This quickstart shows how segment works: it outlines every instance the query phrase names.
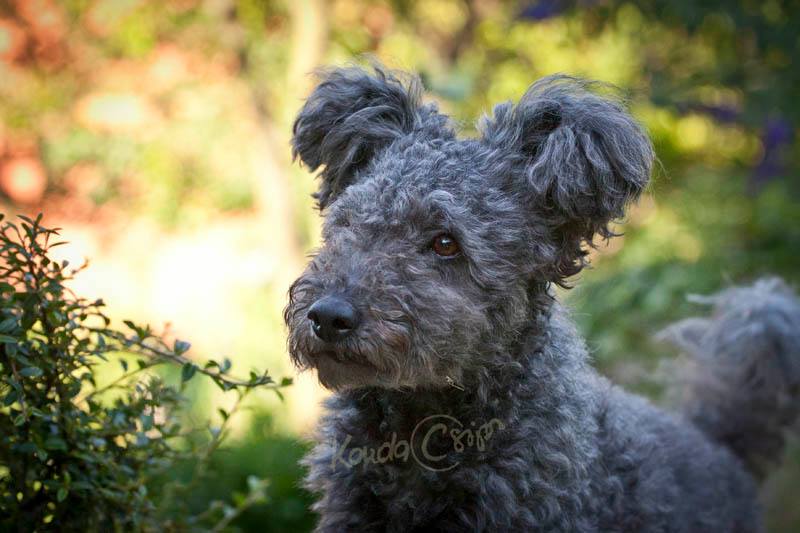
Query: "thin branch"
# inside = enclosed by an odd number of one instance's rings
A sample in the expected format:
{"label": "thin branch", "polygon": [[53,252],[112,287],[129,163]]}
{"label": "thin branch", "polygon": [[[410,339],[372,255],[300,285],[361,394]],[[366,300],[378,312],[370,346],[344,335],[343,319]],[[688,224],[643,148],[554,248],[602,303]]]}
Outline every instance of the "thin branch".
{"label": "thin branch", "polygon": [[102,334],[120,343],[119,351],[126,351],[132,354],[148,356],[162,359],[183,365],[188,364],[194,365],[197,371],[231,388],[250,387],[260,386],[272,389],[282,388],[280,384],[276,383],[266,372],[257,379],[248,381],[240,379],[226,377],[221,371],[214,372],[198,364],[194,361],[177,353],[158,348],[144,343],[144,339],[129,337],[121,333],[101,328],[87,328],[88,330]]}

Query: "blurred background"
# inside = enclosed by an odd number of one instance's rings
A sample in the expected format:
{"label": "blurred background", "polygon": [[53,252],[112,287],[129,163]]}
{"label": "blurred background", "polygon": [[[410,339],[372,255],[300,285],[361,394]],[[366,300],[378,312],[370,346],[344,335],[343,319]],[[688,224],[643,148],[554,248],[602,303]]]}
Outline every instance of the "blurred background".
{"label": "blurred background", "polygon": [[[311,199],[313,177],[290,160],[291,120],[314,83],[310,74],[317,66],[359,61],[368,53],[392,67],[418,72],[433,99],[471,135],[476,119],[495,103],[519,97],[533,80],[563,71],[615,83],[629,95],[632,112],[650,130],[660,161],[650,192],[630,214],[622,236],[595,252],[594,268],[583,273],[576,288],[565,293],[600,369],[617,382],[658,399],[658,360],[676,355],[650,338],[671,320],[703,311],[685,300],[686,293],[705,293],[772,272],[797,284],[800,247],[800,143],[800,71],[792,61],[800,56],[800,6],[788,0],[646,0],[635,4],[610,0],[504,2],[497,0],[366,1],[351,0],[0,0],[0,211],[8,214],[45,212],[45,225],[63,227],[62,255],[76,264],[89,257],[92,266],[72,284],[78,294],[105,298],[112,316],[163,325],[191,341],[198,356],[230,356],[238,367],[269,368],[276,378],[294,375],[286,354],[282,310],[287,289],[318,240],[319,220]],[[216,461],[217,475],[196,491],[197,506],[243,488],[248,473],[271,479],[270,501],[247,512],[236,524],[244,530],[303,531],[313,526],[308,497],[298,486],[301,458],[324,395],[311,375],[303,375],[285,391],[285,402],[266,394],[252,402]],[[800,531],[800,446],[793,440],[785,463],[762,490],[770,531]],[[212,389],[192,391],[197,415],[213,413],[228,400]]]}

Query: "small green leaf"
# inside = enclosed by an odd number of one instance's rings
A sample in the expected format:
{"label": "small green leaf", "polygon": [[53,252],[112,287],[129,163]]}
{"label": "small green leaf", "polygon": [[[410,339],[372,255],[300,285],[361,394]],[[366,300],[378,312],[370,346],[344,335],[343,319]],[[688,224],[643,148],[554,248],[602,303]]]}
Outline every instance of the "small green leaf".
{"label": "small green leaf", "polygon": [[67,451],[67,445],[65,441],[59,437],[55,436],[51,436],[46,439],[44,443],[44,447],[49,450],[56,450]]}
{"label": "small green leaf", "polygon": [[8,335],[0,334],[0,344],[16,344],[18,343],[18,339],[14,337]]}
{"label": "small green leaf", "polygon": [[190,349],[191,345],[189,342],[184,341],[180,340],[176,340],[174,344],[174,351],[179,355],[180,355],[186,352]]}
{"label": "small green leaf", "polygon": [[19,395],[18,391],[14,390],[11,390],[5,397],[3,402],[4,406],[9,406],[11,405],[18,399]]}
{"label": "small green leaf", "polygon": [[36,366],[32,361],[23,355],[19,353],[15,353],[16,359],[24,365],[29,366]]}
{"label": "small green leaf", "polygon": [[186,382],[190,380],[195,374],[197,370],[197,368],[195,364],[188,362],[182,366],[181,376],[182,382]]}
{"label": "small green leaf", "polygon": [[17,321],[16,317],[11,317],[7,318],[0,322],[0,333],[7,333],[12,331],[17,325]]}
{"label": "small green leaf", "polygon": [[57,498],[58,502],[63,502],[66,498],[69,492],[67,488],[66,487],[62,487],[58,490],[57,494]]}
{"label": "small green leaf", "polygon": [[223,419],[223,420],[227,421],[229,417],[230,416],[228,412],[221,408],[218,408],[218,411],[221,416]]}
{"label": "small green leaf", "polygon": [[142,415],[140,418],[143,430],[146,431],[150,430],[153,426],[154,422],[154,417],[151,415]]}
{"label": "small green leaf", "polygon": [[33,366],[29,366],[24,368],[19,371],[19,374],[26,377],[36,377],[40,376],[44,373],[41,368]]}

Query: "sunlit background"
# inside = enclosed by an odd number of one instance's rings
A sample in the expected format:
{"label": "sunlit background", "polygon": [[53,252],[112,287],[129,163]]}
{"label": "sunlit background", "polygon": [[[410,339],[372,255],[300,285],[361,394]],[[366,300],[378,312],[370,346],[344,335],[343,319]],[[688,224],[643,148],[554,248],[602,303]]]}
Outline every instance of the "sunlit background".
{"label": "sunlit background", "polygon": [[[313,177],[290,160],[291,120],[313,85],[312,71],[318,66],[363,60],[370,53],[391,67],[417,71],[433,99],[461,125],[465,137],[473,133],[476,119],[494,103],[519,97],[533,80],[558,71],[610,81],[629,94],[631,109],[651,133],[660,161],[650,193],[628,217],[623,236],[595,252],[595,268],[582,274],[577,288],[566,293],[599,367],[614,380],[640,392],[658,397],[657,360],[675,355],[650,339],[668,321],[700,310],[685,301],[685,293],[703,293],[772,272],[800,282],[797,255],[800,251],[799,163],[800,74],[793,60],[800,56],[800,9],[790,1],[650,0],[634,4],[609,0],[504,2],[494,0],[372,1],[347,0],[0,0],[0,212],[45,215],[45,224],[63,227],[62,255],[76,264],[89,257],[92,266],[72,284],[76,293],[106,299],[111,315],[164,326],[192,342],[195,356],[229,356],[240,369],[269,368],[275,377],[295,375],[286,355],[282,310],[287,289],[318,240],[319,219],[312,206]],[[247,512],[236,524],[244,529],[285,531],[310,529],[309,497],[298,488],[300,458],[325,394],[307,374],[285,391],[285,402],[265,393],[238,422],[235,434],[217,461],[218,475],[197,491],[198,503],[241,489],[250,473],[271,479],[270,502]],[[800,524],[800,451],[795,441],[784,464],[762,491],[771,531],[796,531]],[[192,392],[197,412],[212,413],[227,400],[209,388]]]}

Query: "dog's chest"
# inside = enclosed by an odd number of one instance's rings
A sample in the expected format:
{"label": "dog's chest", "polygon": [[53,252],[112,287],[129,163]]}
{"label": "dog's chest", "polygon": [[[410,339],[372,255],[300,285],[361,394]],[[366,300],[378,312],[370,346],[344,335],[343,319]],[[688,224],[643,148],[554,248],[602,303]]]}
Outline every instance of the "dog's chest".
{"label": "dog's chest", "polygon": [[353,489],[362,494],[353,501],[359,512],[368,516],[368,522],[384,524],[387,530],[404,531],[433,528],[444,530],[482,530],[489,522],[510,527],[525,524],[519,514],[524,514],[530,489],[528,475],[512,466],[526,464],[527,447],[515,446],[515,429],[498,418],[454,412],[409,416],[375,410],[365,416],[363,410],[358,418],[338,420],[333,445],[327,448],[326,459],[316,462],[317,468],[328,468],[328,479],[335,479],[338,489],[349,492]]}
{"label": "dog's chest", "polygon": [[[441,442],[434,446],[430,440],[427,449],[412,439],[407,450],[401,439],[389,437],[386,441],[373,441],[366,447],[375,446],[375,452],[364,451],[366,459],[358,465],[349,464],[348,480],[342,484],[349,486],[367,487],[369,492],[363,500],[364,505],[360,510],[371,516],[371,520],[385,525],[387,530],[404,531],[433,528],[444,530],[482,529],[479,525],[486,522],[486,514],[490,513],[511,527],[519,513],[519,499],[503,497],[505,491],[513,492],[514,480],[502,480],[502,488],[497,491],[492,479],[497,466],[487,453],[499,457],[503,456],[502,450],[491,448],[483,452],[447,450]],[[487,509],[486,502],[492,502],[491,509]],[[351,457],[358,458],[361,451]]]}

